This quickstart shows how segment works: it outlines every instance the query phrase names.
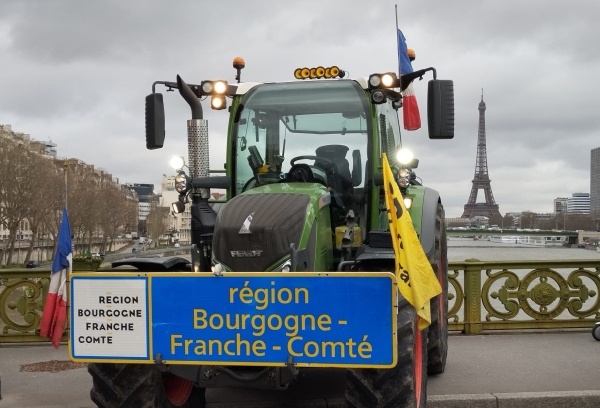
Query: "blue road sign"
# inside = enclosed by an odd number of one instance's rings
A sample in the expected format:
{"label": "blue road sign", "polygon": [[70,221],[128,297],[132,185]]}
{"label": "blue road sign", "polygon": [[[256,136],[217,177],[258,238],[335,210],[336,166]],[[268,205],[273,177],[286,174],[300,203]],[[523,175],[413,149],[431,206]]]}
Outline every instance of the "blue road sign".
{"label": "blue road sign", "polygon": [[160,353],[162,360],[168,363],[281,366],[291,361],[299,366],[356,367],[390,367],[396,365],[396,285],[394,275],[389,273],[328,273],[229,273],[221,277],[204,274],[150,274],[151,348],[153,357]]}

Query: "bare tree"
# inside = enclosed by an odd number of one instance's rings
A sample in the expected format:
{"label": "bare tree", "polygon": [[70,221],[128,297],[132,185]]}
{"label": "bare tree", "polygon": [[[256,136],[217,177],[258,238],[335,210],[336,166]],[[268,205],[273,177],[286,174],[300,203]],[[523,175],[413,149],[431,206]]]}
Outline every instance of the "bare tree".
{"label": "bare tree", "polygon": [[520,224],[522,229],[531,229],[535,228],[535,213],[528,211],[526,211],[521,213],[520,220]]}
{"label": "bare tree", "polygon": [[[33,184],[35,176],[35,168],[29,164],[34,158],[33,153],[29,151],[25,145],[20,143],[6,143],[4,149],[7,155],[2,169],[3,177],[6,177],[5,181],[2,186],[3,191],[2,198],[0,205],[5,210],[5,223],[10,233],[9,238],[5,246],[5,250],[8,250],[8,256],[6,260],[6,265],[11,264],[17,236],[20,224],[27,217],[29,210],[28,204],[33,199],[35,192],[33,188]],[[4,257],[0,261],[0,266],[3,265]]]}
{"label": "bare tree", "polygon": [[147,229],[149,233],[153,240],[153,246],[157,246],[161,237],[164,235],[168,228],[168,220],[169,208],[160,206],[158,201],[152,201],[150,211],[147,217]]}
{"label": "bare tree", "polygon": [[31,257],[36,238],[38,238],[38,244],[40,231],[44,220],[52,214],[60,211],[64,193],[63,179],[55,166],[49,157],[37,155],[33,155],[31,165],[35,167],[36,171],[36,175],[33,179],[31,185],[35,193],[32,198],[28,203],[28,212],[27,216],[32,234],[25,260],[25,262],[29,261]]}
{"label": "bare tree", "polygon": [[514,221],[513,217],[509,215],[505,215],[503,218],[502,224],[503,228],[512,227],[514,226]]}
{"label": "bare tree", "polygon": [[594,226],[593,220],[590,214],[578,213],[567,213],[565,221],[566,229],[571,230],[592,230]]}
{"label": "bare tree", "polygon": [[100,201],[102,204],[100,211],[100,224],[104,233],[102,247],[107,248],[107,238],[110,237],[110,243],[109,250],[112,250],[112,246],[117,236],[119,229],[123,227],[127,222],[130,222],[131,212],[129,201],[126,196],[124,191],[114,184],[109,183],[103,187],[100,197]]}
{"label": "bare tree", "polygon": [[503,222],[503,217],[499,214],[497,215],[492,215],[489,219],[488,223],[490,226],[493,225],[501,226]]}

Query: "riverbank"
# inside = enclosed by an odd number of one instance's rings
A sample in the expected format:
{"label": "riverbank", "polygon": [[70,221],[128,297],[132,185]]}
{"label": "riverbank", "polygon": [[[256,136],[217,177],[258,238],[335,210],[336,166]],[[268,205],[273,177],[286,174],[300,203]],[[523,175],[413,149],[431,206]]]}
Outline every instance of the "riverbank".
{"label": "riverbank", "polygon": [[549,246],[545,247],[510,243],[502,243],[486,241],[476,241],[470,238],[449,237],[448,242],[448,261],[462,261],[472,258],[489,261],[496,260],[573,260],[596,259],[600,261],[600,252],[595,251],[582,248],[557,246]]}

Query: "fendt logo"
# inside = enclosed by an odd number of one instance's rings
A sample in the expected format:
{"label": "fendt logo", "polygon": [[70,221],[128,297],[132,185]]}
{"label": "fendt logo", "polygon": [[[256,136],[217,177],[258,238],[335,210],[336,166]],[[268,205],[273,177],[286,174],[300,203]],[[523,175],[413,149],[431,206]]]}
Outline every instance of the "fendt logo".
{"label": "fendt logo", "polygon": [[251,234],[250,227],[253,217],[255,213],[253,212],[247,217],[242,226],[239,232],[239,234]]}
{"label": "fendt logo", "polygon": [[241,250],[237,251],[230,251],[232,257],[260,257],[263,251],[264,250],[256,250],[244,251]]}

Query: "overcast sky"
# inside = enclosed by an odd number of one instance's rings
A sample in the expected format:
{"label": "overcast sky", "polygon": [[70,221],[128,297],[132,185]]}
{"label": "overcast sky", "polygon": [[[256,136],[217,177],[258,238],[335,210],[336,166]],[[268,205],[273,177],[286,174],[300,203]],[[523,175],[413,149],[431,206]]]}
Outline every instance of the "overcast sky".
{"label": "overcast sky", "polygon": [[[590,150],[600,146],[600,86],[597,78],[600,71],[600,1],[503,0],[487,1],[288,1],[245,0],[147,1],[118,0],[106,1],[0,0],[0,124],[11,124],[14,131],[28,133],[33,139],[57,143],[59,157],[75,157],[112,173],[123,183],[154,183],[158,192],[162,173],[171,174],[167,159],[174,154],[187,156],[186,121],[191,117],[189,107],[177,93],[165,93],[167,122],[165,146],[162,150],[146,151],[144,132],[144,100],[155,80],[174,81],[178,73],[190,84],[209,79],[224,79],[234,82],[233,58],[240,55],[246,60],[242,81],[292,81],[295,67],[338,65],[354,78],[397,69],[394,4],[399,4],[399,25],[417,56],[413,68],[436,67],[440,79],[454,79],[456,110],[455,138],[451,140],[428,140],[426,127],[415,132],[403,132],[403,145],[413,150],[420,163],[417,174],[425,184],[440,191],[448,216],[461,216],[471,190],[477,149],[478,109],[482,87],[486,109],[488,167],[493,194],[502,214],[518,211],[552,212],[553,198],[590,191]],[[221,169],[225,158],[223,145],[226,135],[226,111],[211,111],[206,105],[204,111],[209,123],[212,168]],[[424,126],[428,78],[415,84]],[[486,201],[480,189],[477,202]]]}

